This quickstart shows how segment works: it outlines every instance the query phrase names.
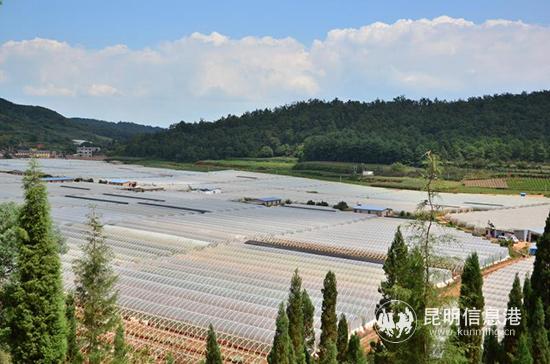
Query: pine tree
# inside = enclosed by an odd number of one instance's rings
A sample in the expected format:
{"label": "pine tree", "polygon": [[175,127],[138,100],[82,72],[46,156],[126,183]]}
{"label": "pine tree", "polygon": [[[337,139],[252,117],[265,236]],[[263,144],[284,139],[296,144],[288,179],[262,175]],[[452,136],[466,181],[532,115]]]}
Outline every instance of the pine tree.
{"label": "pine tree", "polygon": [[117,313],[117,293],[114,286],[117,278],[111,266],[113,254],[110,248],[106,243],[103,234],[103,228],[96,214],[93,210],[89,216],[89,230],[86,244],[83,248],[83,256],[73,262],[73,268],[75,275],[75,298],[78,306],[82,308],[81,329],[80,337],[83,350],[91,364],[102,362],[110,350],[110,345],[105,339],[105,335],[113,330],[119,322],[119,317]]}
{"label": "pine tree", "polygon": [[[458,339],[465,351],[466,357],[473,363],[479,363],[481,359],[481,351],[482,335],[475,332],[481,332],[482,326],[481,313],[484,308],[484,299],[482,289],[483,281],[477,253],[474,253],[466,259],[461,279],[461,285],[459,301],[459,307],[462,313],[460,321],[460,332],[464,331],[465,335],[459,335]],[[479,324],[471,324],[469,317],[464,317],[464,313],[469,312],[466,310],[479,310]]]}
{"label": "pine tree", "polygon": [[347,355],[347,362],[351,364],[366,364],[367,360],[366,356],[360,342],[360,337],[356,334],[352,334],[349,340]]}
{"label": "pine tree", "polygon": [[222,359],[221,352],[219,347],[214,329],[212,325],[209,325],[207,340],[206,353],[205,364],[222,364]]}
{"label": "pine tree", "polygon": [[271,350],[268,357],[268,364],[294,364],[294,355],[290,338],[288,332],[288,319],[283,302],[279,307],[278,315],[276,321],[276,330]]}
{"label": "pine tree", "polygon": [[349,332],[347,320],[345,315],[341,314],[338,324],[338,335],[336,344],[338,353],[337,358],[339,363],[343,363],[347,358],[348,342],[348,338]]}
{"label": "pine tree", "polygon": [[113,351],[113,360],[112,364],[124,364],[128,363],[128,347],[126,343],[124,325],[119,323],[116,330],[113,344],[114,348]]}
{"label": "pine tree", "polygon": [[509,294],[509,299],[507,307],[507,313],[511,310],[519,310],[519,316],[521,317],[521,321],[519,325],[512,325],[512,320],[507,319],[505,325],[505,331],[509,333],[503,337],[502,347],[504,352],[503,359],[503,364],[512,363],[513,359],[518,351],[519,340],[521,336],[526,331],[522,299],[522,292],[519,277],[516,273],[512,288]]}
{"label": "pine tree", "polygon": [[287,314],[289,321],[289,334],[293,347],[293,352],[294,350],[296,364],[306,364],[306,355],[304,343],[304,316],[302,298],[302,280],[298,273],[298,269],[296,269],[292,277],[287,308]]}
{"label": "pine tree", "polygon": [[6,290],[5,308],[3,309],[9,330],[8,342],[13,363],[56,363],[63,362],[67,349],[65,307],[58,245],[53,233],[46,187],[40,179],[41,174],[36,161],[32,160],[23,180],[25,201],[19,214],[20,242],[16,263],[17,268]]}
{"label": "pine tree", "polygon": [[302,292],[302,303],[303,315],[304,325],[303,323],[304,331],[304,343],[306,358],[306,362],[310,363],[311,356],[315,349],[315,339],[314,322],[315,308],[305,288]]}
{"label": "pine tree", "polygon": [[384,269],[386,279],[380,285],[379,291],[382,295],[382,298],[379,304],[379,307],[391,299],[395,295],[393,291],[395,285],[400,285],[402,280],[406,276],[408,253],[408,249],[399,227],[396,232],[390,248],[388,250],[387,257],[383,265],[383,271]]}
{"label": "pine tree", "polygon": [[329,339],[326,343],[326,351],[325,349],[324,354],[319,360],[319,364],[337,364],[339,363],[337,359],[337,349],[336,345],[333,341]]}
{"label": "pine tree", "polygon": [[497,328],[498,327],[494,326],[486,332],[484,339],[483,345],[483,349],[482,364],[498,364],[500,355],[501,351],[501,348],[498,341],[497,332]]}
{"label": "pine tree", "polygon": [[521,334],[518,341],[518,346],[517,353],[514,358],[512,362],[512,364],[532,364],[534,363],[533,359],[529,350],[528,340],[526,334]]}
{"label": "pine tree", "polygon": [[76,310],[74,298],[73,294],[69,293],[66,298],[66,310],[67,332],[67,347],[66,362],[69,364],[73,364],[82,363],[83,360],[77,340],[77,327]]}
{"label": "pine tree", "polygon": [[547,333],[544,326],[544,310],[541,298],[537,298],[534,310],[531,314],[531,322],[529,328],[530,344],[532,356],[535,363],[540,364],[550,364],[550,351]]}
{"label": "pine tree", "polygon": [[331,342],[335,345],[337,338],[337,318],[336,311],[337,293],[336,278],[333,272],[329,271],[325,277],[322,291],[323,295],[321,321],[320,350],[319,355],[320,361],[323,361],[327,352],[329,342]]}
{"label": "pine tree", "polygon": [[531,283],[534,295],[541,298],[545,312],[545,328],[550,331],[550,285],[547,283],[550,282],[550,212],[549,214],[543,234],[537,243],[537,251],[532,274],[531,277]]}

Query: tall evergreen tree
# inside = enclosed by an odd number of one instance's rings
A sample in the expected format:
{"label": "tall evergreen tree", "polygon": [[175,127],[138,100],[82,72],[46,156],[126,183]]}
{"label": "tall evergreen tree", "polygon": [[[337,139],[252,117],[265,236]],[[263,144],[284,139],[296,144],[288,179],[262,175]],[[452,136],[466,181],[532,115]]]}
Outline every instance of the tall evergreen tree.
{"label": "tall evergreen tree", "polygon": [[412,337],[406,341],[402,343],[391,345],[385,345],[389,348],[393,347],[392,351],[394,356],[390,358],[400,363],[407,363],[412,362],[422,364],[429,362],[432,353],[430,348],[431,342],[430,327],[423,325],[425,309],[428,304],[427,299],[432,295],[431,288],[425,286],[426,280],[424,276],[425,272],[425,262],[421,248],[415,247],[409,251],[407,266],[408,270],[402,284],[401,292],[395,297],[408,303],[416,313],[417,318],[416,323],[416,329]]}
{"label": "tall evergreen tree", "polygon": [[[482,325],[481,313],[484,308],[484,299],[482,289],[483,281],[477,253],[473,253],[466,260],[461,278],[461,285],[459,301],[459,307],[462,313],[460,321],[460,331],[466,334],[458,336],[458,340],[464,348],[466,356],[472,363],[478,363],[481,361]],[[465,317],[464,313],[470,312],[467,310],[479,310],[474,312],[479,312],[477,323],[472,323],[471,317]]]}
{"label": "tall evergreen tree", "polygon": [[501,353],[501,349],[500,345],[498,341],[497,332],[497,327],[493,326],[490,330],[487,331],[484,338],[483,347],[482,364],[498,364]]}
{"label": "tall evergreen tree", "polygon": [[114,346],[113,351],[113,359],[112,364],[124,364],[128,363],[128,346],[126,343],[124,326],[121,322],[117,327],[115,334],[113,345]]}
{"label": "tall evergreen tree", "polygon": [[519,277],[516,273],[512,288],[509,294],[509,299],[507,307],[507,312],[518,309],[521,320],[519,325],[514,325],[512,319],[507,319],[505,325],[505,330],[508,334],[503,337],[502,346],[504,354],[502,360],[504,364],[512,363],[518,351],[519,340],[521,336],[526,332],[525,317],[523,310],[522,295],[522,291]]}
{"label": "tall evergreen tree", "polygon": [[534,362],[538,364],[550,364],[550,350],[547,332],[544,326],[544,310],[541,298],[536,299],[534,311],[530,315],[531,319],[530,321],[529,332],[531,352]]}
{"label": "tall evergreen tree", "polygon": [[517,352],[513,360],[512,359],[512,364],[534,364],[534,362],[530,352],[529,347],[527,335],[524,333],[520,335],[518,342],[518,347]]}
{"label": "tall evergreen tree", "polygon": [[87,243],[83,247],[83,256],[73,262],[73,268],[75,275],[75,297],[77,304],[82,310],[80,338],[83,350],[91,364],[102,362],[110,350],[110,345],[105,339],[105,335],[113,330],[119,322],[119,317],[117,313],[117,294],[115,287],[117,277],[111,266],[113,255],[112,251],[105,241],[102,226],[97,215],[93,211],[89,214]]}
{"label": "tall evergreen tree", "polygon": [[356,334],[352,334],[349,340],[347,355],[347,363],[354,364],[366,364],[367,360],[366,356],[360,342],[360,337]]}
{"label": "tall evergreen tree", "polygon": [[276,321],[276,330],[271,350],[268,357],[268,364],[294,364],[294,354],[289,334],[288,319],[285,308],[282,302],[279,307],[278,315]]}
{"label": "tall evergreen tree", "polygon": [[41,174],[36,161],[32,160],[23,180],[25,201],[19,214],[20,242],[16,263],[17,268],[7,289],[4,312],[9,328],[8,339],[13,363],[58,363],[64,361],[67,348],[65,307],[58,245],[53,233],[46,187],[40,178]]}
{"label": "tall evergreen tree", "polygon": [[337,317],[336,313],[337,293],[336,279],[335,274],[330,270],[325,277],[322,291],[323,295],[321,322],[320,348],[319,357],[321,361],[325,360],[325,356],[327,353],[329,341],[330,342],[335,345],[337,338]]}
{"label": "tall evergreen tree", "polygon": [[216,335],[213,326],[209,324],[209,328],[207,337],[206,356],[205,360],[205,364],[221,364],[223,363],[220,349],[218,344]]}
{"label": "tall evergreen tree", "polygon": [[337,359],[337,349],[336,345],[333,341],[329,339],[326,344],[326,348],[323,356],[319,358],[319,364],[339,364],[338,360]]}
{"label": "tall evergreen tree", "polygon": [[407,271],[408,248],[399,227],[396,232],[390,248],[388,250],[387,257],[383,265],[383,269],[385,273],[385,281],[381,282],[379,290],[382,296],[379,307],[396,296],[393,291],[396,285],[402,285],[402,279],[407,276]]}
{"label": "tall evergreen tree", "polygon": [[548,331],[550,331],[550,285],[547,283],[550,282],[550,213],[549,213],[543,234],[537,243],[537,251],[532,274],[531,277],[531,283],[534,295],[541,298],[545,312],[545,326]]}
{"label": "tall evergreen tree", "polygon": [[336,344],[338,353],[337,358],[339,363],[345,362],[347,358],[348,342],[348,338],[349,332],[347,319],[345,315],[341,314],[338,324],[338,335]]}
{"label": "tall evergreen tree", "polygon": [[303,323],[304,331],[304,344],[306,356],[306,362],[309,364],[311,361],[311,356],[315,350],[315,334],[314,325],[315,307],[311,301],[309,295],[305,289],[302,292],[302,303],[303,315],[304,325]]}
{"label": "tall evergreen tree", "polygon": [[76,310],[74,298],[73,294],[69,293],[66,298],[66,310],[67,332],[67,347],[66,362],[69,364],[74,364],[81,363],[83,360],[77,340],[77,327]]}
{"label": "tall evergreen tree", "polygon": [[528,328],[531,321],[531,316],[535,308],[536,296],[533,292],[529,275],[526,274],[524,279],[523,288],[523,304],[525,316],[525,321]]}
{"label": "tall evergreen tree", "polygon": [[304,317],[302,297],[302,280],[299,275],[298,269],[296,269],[291,280],[290,292],[289,293],[287,309],[287,314],[289,321],[289,334],[293,347],[293,352],[294,350],[296,364],[306,364],[306,354],[304,342]]}

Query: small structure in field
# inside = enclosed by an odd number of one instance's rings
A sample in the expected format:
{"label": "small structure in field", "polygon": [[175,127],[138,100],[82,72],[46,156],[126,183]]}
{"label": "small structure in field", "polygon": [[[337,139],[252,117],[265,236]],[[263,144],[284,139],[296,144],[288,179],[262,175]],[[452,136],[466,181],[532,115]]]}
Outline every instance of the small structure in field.
{"label": "small structure in field", "polygon": [[392,210],[390,208],[373,205],[366,205],[358,204],[353,207],[353,210],[355,213],[359,213],[374,214],[378,216],[387,216],[391,214]]}
{"label": "small structure in field", "polygon": [[47,177],[41,178],[42,181],[50,183],[56,183],[73,182],[75,179],[71,177],[64,176],[62,177]]}
{"label": "small structure in field", "polygon": [[279,197],[262,197],[258,198],[248,198],[244,200],[249,203],[253,203],[266,206],[269,207],[274,206],[278,206],[282,204],[283,199]]}

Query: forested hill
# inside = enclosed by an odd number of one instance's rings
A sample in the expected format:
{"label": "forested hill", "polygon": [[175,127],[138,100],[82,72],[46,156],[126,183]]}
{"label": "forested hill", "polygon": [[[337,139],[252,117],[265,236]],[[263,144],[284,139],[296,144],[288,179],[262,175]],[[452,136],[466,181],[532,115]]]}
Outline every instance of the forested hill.
{"label": "forested hill", "polygon": [[550,159],[550,91],[517,94],[508,94],[480,97],[451,102],[423,99],[415,101],[401,97],[389,102],[377,101],[368,103],[336,100],[329,102],[314,100],[292,104],[271,110],[259,110],[246,113],[241,116],[229,116],[214,122],[187,123],[181,122],[162,132],[134,138],[124,149],[125,155],[183,161],[237,157],[257,157],[275,155],[296,155],[308,160],[346,161],[380,163],[391,163],[396,161],[415,162],[426,149],[437,150],[445,159],[469,162],[500,160],[520,160],[541,162]]}
{"label": "forested hill", "polygon": [[11,147],[33,147],[39,144],[59,150],[72,148],[72,139],[79,139],[88,140],[100,145],[110,145],[116,141],[126,141],[137,134],[158,132],[162,129],[132,123],[122,122],[115,123],[93,119],[67,118],[56,112],[46,108],[37,106],[19,105],[0,98],[0,149]]}

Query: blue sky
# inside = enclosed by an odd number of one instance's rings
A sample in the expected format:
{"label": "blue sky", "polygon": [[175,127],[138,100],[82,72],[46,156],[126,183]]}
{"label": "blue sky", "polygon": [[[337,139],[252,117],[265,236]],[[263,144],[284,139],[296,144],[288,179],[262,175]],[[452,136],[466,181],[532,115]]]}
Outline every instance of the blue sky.
{"label": "blue sky", "polygon": [[199,2],[166,0],[144,1],[5,0],[0,9],[0,96],[17,102],[45,105],[69,116],[95,117],[110,120],[126,120],[167,126],[179,120],[215,119],[219,116],[316,97],[367,100],[379,98],[390,99],[395,96],[457,98],[500,92],[516,92],[549,88],[550,2],[541,0],[507,1],[486,0],[382,1],[252,1],[244,0]]}
{"label": "blue sky", "polygon": [[378,21],[392,23],[399,19],[433,18],[442,15],[467,19],[478,23],[490,19],[500,18],[548,25],[550,21],[550,0],[525,0],[521,1],[499,0],[418,0],[383,1],[361,0],[280,0],[276,1],[240,0],[211,1],[159,0],[152,1],[118,0],[77,1],[73,0],[4,0],[4,9],[0,9],[0,41],[30,39],[37,37],[56,39],[95,48],[121,43],[134,47],[147,47],[162,41],[176,39],[194,32],[209,33],[214,31],[236,38],[252,35],[259,36],[272,36],[278,38],[289,36],[306,43],[323,38],[329,30],[336,28],[358,27]]}

